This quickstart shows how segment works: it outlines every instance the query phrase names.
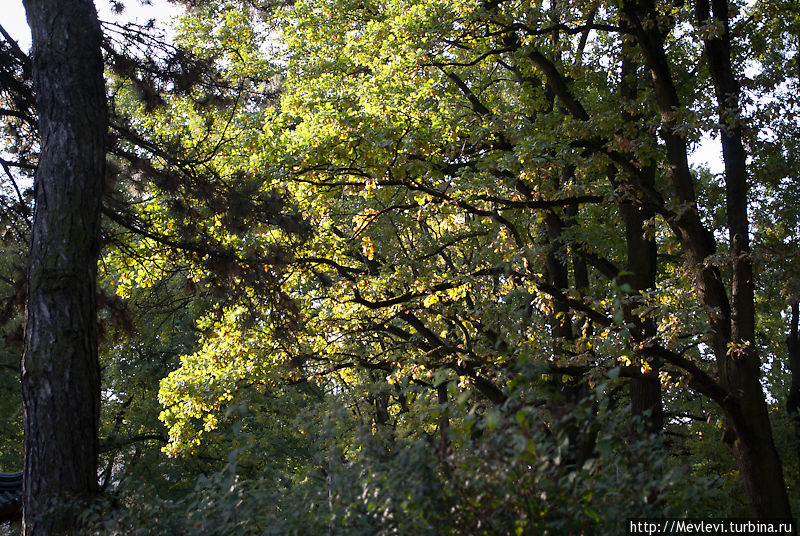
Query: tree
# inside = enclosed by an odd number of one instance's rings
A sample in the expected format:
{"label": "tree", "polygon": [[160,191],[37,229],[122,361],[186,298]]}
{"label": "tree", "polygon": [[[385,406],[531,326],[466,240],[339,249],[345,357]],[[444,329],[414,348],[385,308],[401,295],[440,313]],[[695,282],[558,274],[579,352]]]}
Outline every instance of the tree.
{"label": "tree", "polygon": [[[522,369],[535,363],[542,373],[594,384],[599,375],[632,379],[634,412],[652,415],[651,429],[659,429],[660,380],[671,390],[712,399],[726,422],[726,434],[754,515],[788,517],[789,505],[762,388],[748,194],[765,186],[765,177],[748,173],[746,144],[758,135],[746,132],[738,71],[744,65],[747,6],[736,2],[697,2],[694,6],[645,1],[615,3],[551,2],[546,6],[521,3],[299,1],[284,9],[288,72],[281,103],[283,117],[264,127],[262,159],[276,181],[302,200],[315,225],[316,235],[293,259],[299,270],[285,285],[304,310],[307,331],[290,345],[233,318],[225,327],[243,331],[247,348],[269,348],[270,373],[297,374],[279,367],[285,361],[312,376],[344,370],[381,371],[390,383],[425,383],[430,390],[451,389],[443,402],[472,388],[483,397],[483,408],[505,408]],[[704,131],[720,134],[725,173],[717,179],[690,167],[692,144]],[[375,423],[392,421],[385,416],[407,411],[403,393],[391,394],[375,411]],[[193,406],[209,408],[228,395],[227,384],[207,377],[203,386],[219,390],[219,399],[203,397]],[[228,351],[211,339],[203,356],[210,371]],[[553,423],[559,419],[557,397],[539,393]],[[169,385],[189,385],[179,370]],[[241,372],[262,375],[243,361]]]}
{"label": "tree", "polygon": [[25,5],[33,41],[33,72],[41,151],[35,176],[35,208],[30,249],[25,340],[22,374],[25,437],[24,490],[24,534],[31,535],[67,533],[77,526],[81,503],[94,497],[97,489],[97,466],[100,377],[97,354],[96,307],[95,299],[101,200],[105,170],[106,103],[101,50],[102,35],[93,2],[86,0],[25,0]]}

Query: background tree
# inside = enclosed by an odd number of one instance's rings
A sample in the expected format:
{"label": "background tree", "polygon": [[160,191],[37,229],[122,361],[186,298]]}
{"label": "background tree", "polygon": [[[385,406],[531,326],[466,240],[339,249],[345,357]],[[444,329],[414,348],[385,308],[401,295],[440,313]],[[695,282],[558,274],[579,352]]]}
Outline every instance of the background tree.
{"label": "background tree", "polygon": [[[289,67],[282,100],[283,123],[264,131],[265,154],[286,154],[282,162],[264,158],[282,171],[275,176],[308,206],[317,234],[295,260],[300,270],[293,281],[309,330],[290,346],[246,328],[242,333],[250,348],[270,347],[269,355],[297,365],[311,375],[349,369],[397,380],[426,383],[431,390],[454,389],[437,400],[447,401],[473,388],[481,412],[505,407],[523,365],[535,362],[542,370],[593,384],[602,373],[652,386],[663,362],[661,380],[673,390],[689,384],[688,397],[705,396],[721,406],[753,512],[763,515],[789,515],[781,464],[771,438],[756,353],[754,295],[749,246],[747,192],[757,181],[744,173],[738,83],[732,73],[743,60],[732,27],[744,19],[745,7],[715,4],[713,30],[710,12],[652,2],[628,2],[595,10],[592,4],[556,3],[546,7],[415,2],[412,21],[407,4],[344,5],[325,2],[297,2],[284,11]],[[720,182],[689,168],[690,145],[711,122],[722,125],[726,171]],[[403,395],[383,392],[373,421],[387,424],[386,415],[406,413]],[[659,421],[657,389],[633,404]],[[542,391],[542,407],[554,410],[546,419],[558,422],[557,395]],[[218,345],[219,353],[196,354],[209,367],[229,351]],[[690,42],[674,37],[680,23],[696,29]],[[180,370],[164,387],[183,385],[178,398],[189,393]],[[177,411],[166,413],[177,434],[185,422]],[[569,266],[571,252],[590,268],[587,286],[579,263]],[[714,96],[695,90],[703,79],[718,90]],[[227,397],[225,382],[206,384]],[[286,128],[282,142],[274,141],[275,129]],[[585,69],[591,61],[608,69]],[[583,328],[577,338],[570,325]]]}

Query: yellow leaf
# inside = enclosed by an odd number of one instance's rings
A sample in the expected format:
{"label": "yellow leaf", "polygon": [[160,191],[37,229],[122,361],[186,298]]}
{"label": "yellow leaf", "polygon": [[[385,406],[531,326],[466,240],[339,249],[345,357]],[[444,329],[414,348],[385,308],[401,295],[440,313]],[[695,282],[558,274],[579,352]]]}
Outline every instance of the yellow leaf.
{"label": "yellow leaf", "polygon": [[367,259],[373,260],[375,253],[375,249],[374,244],[371,238],[367,236],[362,238],[362,252]]}
{"label": "yellow leaf", "polygon": [[435,294],[433,294],[428,296],[424,299],[423,304],[426,308],[438,302],[439,302],[439,297]]}

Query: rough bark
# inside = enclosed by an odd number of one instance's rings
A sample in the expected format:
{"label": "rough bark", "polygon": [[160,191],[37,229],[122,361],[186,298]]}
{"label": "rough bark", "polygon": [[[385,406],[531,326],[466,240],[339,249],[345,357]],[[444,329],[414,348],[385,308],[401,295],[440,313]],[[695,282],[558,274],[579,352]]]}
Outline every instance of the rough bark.
{"label": "rough bark", "polygon": [[91,0],[24,0],[33,40],[33,68],[42,152],[35,177],[35,212],[31,238],[25,347],[22,368],[25,441],[23,528],[25,536],[70,533],[77,526],[80,504],[93,497],[97,489],[97,435],[100,387],[97,348],[95,286],[97,267],[100,207],[105,158],[104,141],[107,125],[100,26]]}

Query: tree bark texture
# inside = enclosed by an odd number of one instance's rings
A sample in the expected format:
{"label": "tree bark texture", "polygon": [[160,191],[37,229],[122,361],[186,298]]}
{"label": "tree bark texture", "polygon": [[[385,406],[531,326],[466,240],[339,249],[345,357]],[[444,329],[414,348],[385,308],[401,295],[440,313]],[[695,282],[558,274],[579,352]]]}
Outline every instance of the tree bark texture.
{"label": "tree bark texture", "polygon": [[96,495],[100,379],[98,366],[95,292],[99,236],[100,208],[105,159],[104,142],[107,122],[100,26],[92,0],[24,0],[33,40],[33,68],[40,133],[41,153],[35,177],[35,209],[30,249],[24,358],[22,365],[25,440],[24,449],[23,533],[27,536],[70,533],[77,524],[82,503]]}

